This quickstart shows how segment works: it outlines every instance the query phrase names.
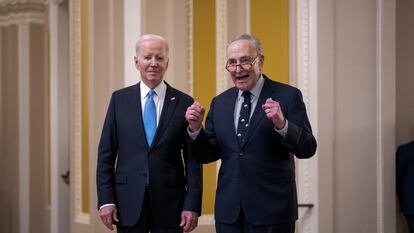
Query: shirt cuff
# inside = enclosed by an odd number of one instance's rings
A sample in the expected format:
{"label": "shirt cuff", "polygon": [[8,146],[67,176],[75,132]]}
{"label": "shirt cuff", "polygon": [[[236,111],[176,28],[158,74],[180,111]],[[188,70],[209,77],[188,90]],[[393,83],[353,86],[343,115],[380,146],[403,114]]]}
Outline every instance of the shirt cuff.
{"label": "shirt cuff", "polygon": [[99,207],[99,211],[100,210],[105,207],[110,206],[115,206],[115,204],[111,203],[109,204],[105,204]]}
{"label": "shirt cuff", "polygon": [[288,127],[288,121],[286,118],[286,122],[285,127],[279,130],[275,127],[274,126],[274,130],[278,133],[284,138],[285,138],[287,133]]}
{"label": "shirt cuff", "polygon": [[192,132],[192,130],[191,132],[188,126],[187,129],[188,134],[192,140],[196,140],[197,137],[201,131],[202,126],[201,128],[196,131]]}

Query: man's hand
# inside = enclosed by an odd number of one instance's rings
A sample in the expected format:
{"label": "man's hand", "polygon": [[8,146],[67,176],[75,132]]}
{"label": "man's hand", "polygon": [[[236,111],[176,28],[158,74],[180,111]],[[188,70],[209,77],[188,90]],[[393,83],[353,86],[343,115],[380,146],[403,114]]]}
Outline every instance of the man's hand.
{"label": "man's hand", "polygon": [[117,217],[117,210],[115,206],[111,205],[103,207],[99,211],[99,215],[103,223],[109,230],[113,230],[113,225],[114,221],[117,222],[119,221]]}
{"label": "man's hand", "polygon": [[198,223],[198,215],[196,212],[188,211],[183,211],[182,210],[180,227],[183,227],[184,232],[189,232],[193,230],[197,227]]}
{"label": "man's hand", "polygon": [[205,110],[201,105],[199,102],[195,102],[189,107],[188,107],[186,112],[185,117],[187,121],[189,124],[189,128],[191,132],[193,132],[197,131],[201,128],[203,119],[204,118]]}
{"label": "man's hand", "polygon": [[279,102],[275,101],[270,98],[268,98],[265,103],[265,104],[262,105],[263,110],[264,110],[267,117],[269,119],[272,121],[275,127],[275,128],[279,130],[284,128],[286,123],[286,121],[280,106]]}

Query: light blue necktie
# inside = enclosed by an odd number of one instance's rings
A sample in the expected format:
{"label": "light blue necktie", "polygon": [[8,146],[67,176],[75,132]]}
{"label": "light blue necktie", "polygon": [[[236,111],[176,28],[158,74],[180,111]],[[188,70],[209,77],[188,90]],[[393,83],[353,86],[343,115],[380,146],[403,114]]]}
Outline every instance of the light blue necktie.
{"label": "light blue necktie", "polygon": [[147,141],[150,146],[152,142],[156,131],[157,125],[157,119],[156,108],[154,100],[153,101],[154,90],[150,90],[148,93],[146,102],[144,108],[144,125]]}

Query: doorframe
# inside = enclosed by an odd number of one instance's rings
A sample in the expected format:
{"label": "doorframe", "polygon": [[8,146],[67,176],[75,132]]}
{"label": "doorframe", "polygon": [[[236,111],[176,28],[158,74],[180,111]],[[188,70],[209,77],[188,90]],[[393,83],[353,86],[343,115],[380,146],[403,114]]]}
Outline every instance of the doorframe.
{"label": "doorframe", "polygon": [[69,169],[69,9],[67,0],[57,0],[49,2],[50,57],[50,155],[50,161],[51,203],[50,228],[52,232],[69,233],[69,225],[70,215],[69,200],[70,194],[69,189],[69,185],[64,182],[62,175],[68,175]]}

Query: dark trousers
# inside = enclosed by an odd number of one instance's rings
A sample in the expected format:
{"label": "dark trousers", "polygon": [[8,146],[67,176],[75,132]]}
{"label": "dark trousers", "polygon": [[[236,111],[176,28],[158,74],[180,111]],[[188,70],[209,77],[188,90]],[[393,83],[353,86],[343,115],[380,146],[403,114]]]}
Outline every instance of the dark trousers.
{"label": "dark trousers", "polygon": [[408,225],[410,232],[410,233],[414,233],[414,215],[405,214],[406,221]]}
{"label": "dark trousers", "polygon": [[149,192],[147,188],[145,192],[144,202],[140,216],[137,223],[133,226],[129,227],[121,226],[117,226],[117,233],[149,233],[147,232],[156,233],[182,233],[183,231],[181,227],[177,227],[167,228],[157,223],[154,219],[151,209],[149,197]]}
{"label": "dark trousers", "polygon": [[223,223],[216,221],[216,232],[219,233],[294,233],[295,229],[295,222],[288,222],[279,224],[269,225],[255,225],[250,223],[245,219],[243,211],[240,211],[239,218],[235,223],[229,224]]}

